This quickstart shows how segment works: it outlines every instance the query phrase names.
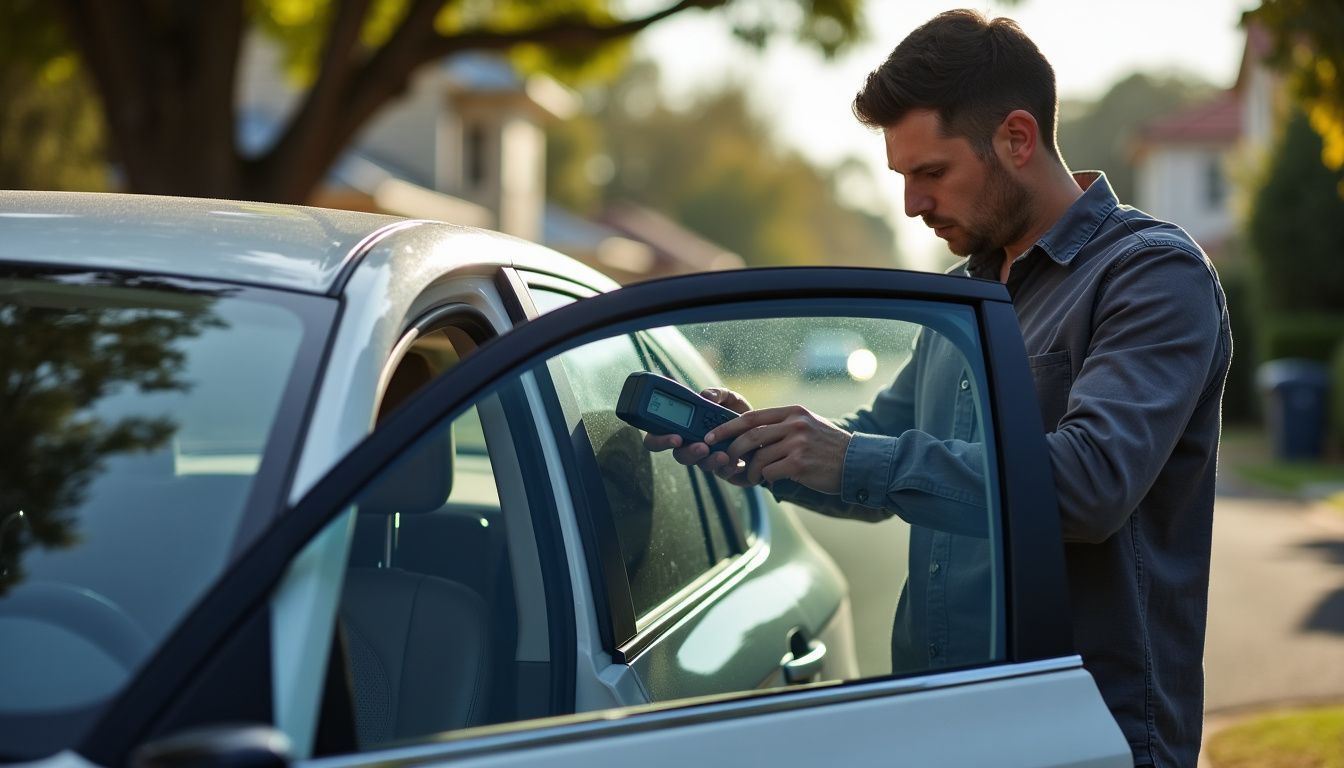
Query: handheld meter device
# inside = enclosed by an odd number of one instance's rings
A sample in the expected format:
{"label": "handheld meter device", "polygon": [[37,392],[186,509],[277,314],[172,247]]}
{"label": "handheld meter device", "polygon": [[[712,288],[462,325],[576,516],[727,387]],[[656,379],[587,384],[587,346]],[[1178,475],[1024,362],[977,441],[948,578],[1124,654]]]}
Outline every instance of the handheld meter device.
{"label": "handheld meter device", "polygon": [[[705,434],[720,425],[740,415],[730,409],[708,400],[679,382],[651,372],[639,371],[629,374],[622,388],[616,409],[617,416],[632,426],[653,434],[678,434],[688,442],[703,442]],[[727,440],[711,446],[711,451],[726,451],[732,440]]]}

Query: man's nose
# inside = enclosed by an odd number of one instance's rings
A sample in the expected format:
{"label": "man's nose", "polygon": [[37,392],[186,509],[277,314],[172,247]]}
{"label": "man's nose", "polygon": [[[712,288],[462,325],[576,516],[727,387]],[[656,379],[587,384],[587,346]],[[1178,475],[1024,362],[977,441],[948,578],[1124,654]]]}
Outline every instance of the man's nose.
{"label": "man's nose", "polygon": [[933,207],[933,201],[931,197],[907,185],[904,194],[905,214],[911,218],[923,216],[932,211]]}

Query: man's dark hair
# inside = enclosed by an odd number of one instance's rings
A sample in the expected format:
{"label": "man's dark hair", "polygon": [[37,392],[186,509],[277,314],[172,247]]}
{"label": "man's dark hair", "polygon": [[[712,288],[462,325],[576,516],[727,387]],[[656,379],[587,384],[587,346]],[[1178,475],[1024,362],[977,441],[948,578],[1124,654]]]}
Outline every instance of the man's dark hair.
{"label": "man's dark hair", "polygon": [[912,110],[929,109],[938,113],[944,135],[965,137],[982,159],[990,154],[993,133],[1011,111],[1022,108],[1032,114],[1040,128],[1040,141],[1053,157],[1059,157],[1055,144],[1057,102],[1054,69],[1016,23],[1006,17],[989,20],[973,10],[959,9],[939,14],[906,37],[879,68],[870,73],[853,102],[854,115],[865,125],[878,129],[896,124]]}

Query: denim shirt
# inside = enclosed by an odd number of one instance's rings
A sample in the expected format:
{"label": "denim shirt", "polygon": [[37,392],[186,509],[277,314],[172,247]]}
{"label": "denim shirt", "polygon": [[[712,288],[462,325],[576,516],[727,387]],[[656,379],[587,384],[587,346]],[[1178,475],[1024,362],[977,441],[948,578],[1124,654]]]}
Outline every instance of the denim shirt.
{"label": "denim shirt", "polygon": [[[1103,174],[1074,174],[1084,193],[1049,231],[1011,264],[1007,282],[1026,346],[1042,416],[1059,501],[1077,649],[1128,740],[1137,765],[1194,766],[1202,735],[1203,659],[1216,462],[1222,390],[1232,352],[1226,302],[1211,263],[1183,230],[1119,203]],[[836,422],[855,433],[846,453],[840,495],[824,495],[793,483],[776,483],[775,495],[827,514],[876,521],[896,514],[911,524],[909,574],[898,604],[892,643],[894,671],[983,663],[989,660],[991,560],[986,530],[983,443],[962,409],[973,406],[955,383],[962,364],[936,337],[927,331],[909,364],[871,406]],[[952,272],[997,281],[1003,253],[975,254]]]}

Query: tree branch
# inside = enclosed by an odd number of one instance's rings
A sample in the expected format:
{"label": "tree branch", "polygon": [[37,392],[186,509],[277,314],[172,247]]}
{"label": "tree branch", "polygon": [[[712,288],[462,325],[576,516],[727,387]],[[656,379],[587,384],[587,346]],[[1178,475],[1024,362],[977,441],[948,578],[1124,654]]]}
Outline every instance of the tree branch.
{"label": "tree branch", "polygon": [[[281,137],[267,154],[253,162],[256,184],[270,193],[267,197],[294,202],[303,200],[321,180],[320,173],[328,167],[372,112],[354,115],[350,103],[371,70],[384,67],[389,52],[420,48],[420,39],[432,33],[432,20],[443,5],[443,0],[415,0],[390,39],[363,66],[358,66],[352,54],[370,4],[368,0],[341,0],[323,55],[318,80],[310,90]],[[403,87],[413,67],[409,67],[399,76]]]}
{"label": "tree branch", "polygon": [[500,50],[524,43],[534,43],[553,46],[570,47],[595,44],[633,35],[658,22],[692,8],[709,9],[726,5],[730,0],[681,0],[675,4],[646,16],[628,20],[607,26],[602,26],[566,19],[526,29],[503,32],[494,32],[486,30],[469,30],[449,37],[436,36],[420,54],[419,60],[423,62],[466,50],[485,49]]}
{"label": "tree branch", "polygon": [[337,4],[337,9],[319,65],[319,75],[312,91],[325,90],[324,85],[330,88],[330,83],[342,84],[354,61],[353,52],[363,26],[371,0],[343,0]]}
{"label": "tree branch", "polygon": [[[266,155],[252,162],[252,188],[272,200],[302,201],[320,183],[322,175],[356,133],[386,102],[405,91],[416,68],[452,53],[473,49],[502,49],[528,42],[563,47],[589,45],[630,36],[664,19],[692,8],[710,9],[727,4],[731,0],[682,0],[649,15],[604,26],[566,19],[511,32],[470,31],[445,37],[435,34],[432,22],[445,3],[441,0],[415,0],[392,35],[362,66],[352,66],[348,58],[344,66],[350,66],[311,93],[280,139]],[[346,0],[341,15],[351,14],[355,0]]]}

